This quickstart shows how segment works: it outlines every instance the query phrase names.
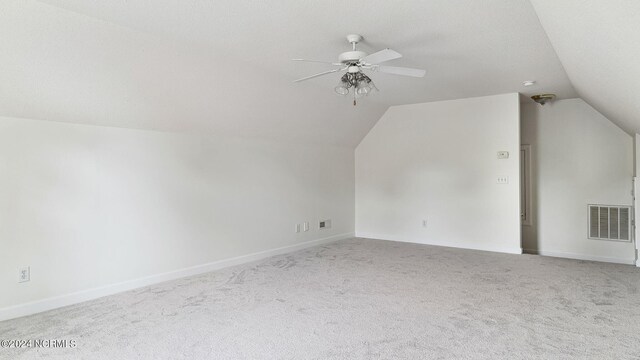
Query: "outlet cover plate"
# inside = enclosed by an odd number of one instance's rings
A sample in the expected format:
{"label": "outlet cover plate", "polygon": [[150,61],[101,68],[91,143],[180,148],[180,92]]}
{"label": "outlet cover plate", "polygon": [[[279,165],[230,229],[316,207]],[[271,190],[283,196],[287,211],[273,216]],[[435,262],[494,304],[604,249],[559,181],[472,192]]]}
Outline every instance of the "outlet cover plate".
{"label": "outlet cover plate", "polygon": [[30,281],[30,267],[27,266],[19,269],[18,278],[18,282],[21,283]]}

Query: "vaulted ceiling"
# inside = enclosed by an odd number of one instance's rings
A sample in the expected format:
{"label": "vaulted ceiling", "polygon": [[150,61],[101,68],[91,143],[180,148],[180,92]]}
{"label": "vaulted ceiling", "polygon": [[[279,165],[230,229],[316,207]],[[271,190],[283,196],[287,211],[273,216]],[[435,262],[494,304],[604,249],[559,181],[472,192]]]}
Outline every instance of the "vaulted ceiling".
{"label": "vaulted ceiling", "polygon": [[630,134],[640,133],[640,0],[594,0],[590,1],[576,0],[532,0],[541,22],[567,73],[579,96],[610,120]]}
{"label": "vaulted ceiling", "polygon": [[[640,112],[632,94],[619,89],[631,89],[623,67],[637,78],[637,41],[631,50],[622,48],[640,33],[628,34],[635,14],[625,13],[618,29],[613,21],[626,6],[638,10],[633,1],[621,1],[614,13],[607,13],[609,0],[585,10],[578,1],[555,2],[544,0],[527,0],[414,0],[392,1],[383,0],[317,1],[281,0],[268,1],[242,0],[111,0],[4,0],[0,6],[0,116],[6,116],[158,130],[206,132],[355,147],[389,106],[512,92],[527,94],[554,92],[562,99],[580,95],[627,130],[635,132],[634,121],[640,126]],[[356,32],[366,37],[360,49],[370,52],[389,47],[405,56],[387,64],[428,69],[426,78],[416,79],[377,73],[370,74],[381,92],[361,100],[355,108],[349,99],[333,94],[340,73],[292,84],[294,79],[329,69],[323,64],[290,62],[291,57],[335,61],[338,54],[350,48],[343,36]],[[598,34],[581,34],[585,26],[606,17],[607,21],[598,26]],[[537,80],[535,87],[523,88],[523,80]],[[602,51],[613,51],[618,58],[605,59]],[[606,97],[599,93],[606,82]]]}

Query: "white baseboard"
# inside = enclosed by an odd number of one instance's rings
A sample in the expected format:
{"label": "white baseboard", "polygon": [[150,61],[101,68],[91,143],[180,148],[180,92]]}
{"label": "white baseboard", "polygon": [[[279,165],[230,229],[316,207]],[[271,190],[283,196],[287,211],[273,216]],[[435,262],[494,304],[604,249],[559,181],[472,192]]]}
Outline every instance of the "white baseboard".
{"label": "white baseboard", "polygon": [[517,254],[522,254],[522,249],[519,247],[507,247],[489,246],[474,244],[455,244],[434,242],[423,239],[402,239],[392,236],[377,234],[357,232],[356,237],[366,238],[376,240],[382,240],[404,242],[447,247],[494,252]]}
{"label": "white baseboard", "polygon": [[635,259],[630,259],[607,257],[587,255],[585,254],[570,253],[560,252],[546,251],[542,251],[530,249],[524,249],[524,253],[544,256],[564,258],[582,260],[602,262],[624,264],[633,265],[636,263]]}
{"label": "white baseboard", "polygon": [[76,292],[17,305],[0,309],[0,321],[6,320],[29,315],[66,306],[146,286],[190,276],[213,271],[232,266],[251,262],[278,255],[354,237],[354,233],[344,233],[325,238],[308,241],[297,244],[249,254],[199,265],[118,283]]}

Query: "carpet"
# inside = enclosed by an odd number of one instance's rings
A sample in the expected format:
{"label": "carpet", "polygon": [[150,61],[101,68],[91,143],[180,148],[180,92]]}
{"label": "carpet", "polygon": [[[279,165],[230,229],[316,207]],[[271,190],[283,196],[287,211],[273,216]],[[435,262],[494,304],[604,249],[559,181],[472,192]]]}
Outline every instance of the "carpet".
{"label": "carpet", "polygon": [[73,340],[76,347],[0,348],[0,359],[393,359],[640,359],[640,271],[632,266],[525,255],[515,255],[356,238],[307,249],[213,272],[172,281],[0,323],[0,339],[56,339]]}

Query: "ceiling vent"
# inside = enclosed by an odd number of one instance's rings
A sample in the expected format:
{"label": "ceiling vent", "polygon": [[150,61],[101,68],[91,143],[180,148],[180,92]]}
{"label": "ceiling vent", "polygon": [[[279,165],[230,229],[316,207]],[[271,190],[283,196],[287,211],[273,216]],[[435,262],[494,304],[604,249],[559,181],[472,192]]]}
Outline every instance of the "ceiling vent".
{"label": "ceiling vent", "polygon": [[631,208],[627,206],[592,205],[588,205],[589,211],[589,239],[623,241],[627,242],[630,241],[631,227]]}

